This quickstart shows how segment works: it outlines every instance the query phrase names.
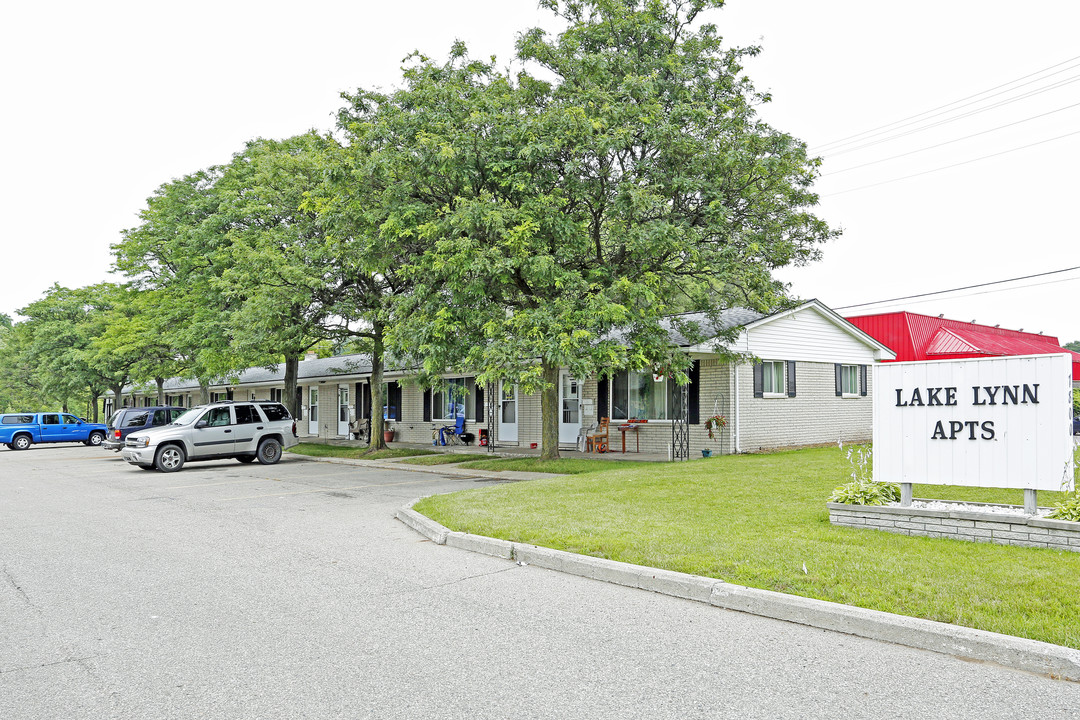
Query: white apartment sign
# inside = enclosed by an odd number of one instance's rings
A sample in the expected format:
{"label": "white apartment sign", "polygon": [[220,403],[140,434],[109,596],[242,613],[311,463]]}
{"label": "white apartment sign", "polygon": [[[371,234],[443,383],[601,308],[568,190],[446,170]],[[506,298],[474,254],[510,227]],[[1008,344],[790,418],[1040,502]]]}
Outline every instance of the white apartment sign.
{"label": "white apartment sign", "polygon": [[964,360],[888,363],[875,366],[874,396],[873,467],[875,480],[899,483],[920,483],[1043,490],[1071,489],[1073,448],[1071,428],[1071,357],[1063,354]]}

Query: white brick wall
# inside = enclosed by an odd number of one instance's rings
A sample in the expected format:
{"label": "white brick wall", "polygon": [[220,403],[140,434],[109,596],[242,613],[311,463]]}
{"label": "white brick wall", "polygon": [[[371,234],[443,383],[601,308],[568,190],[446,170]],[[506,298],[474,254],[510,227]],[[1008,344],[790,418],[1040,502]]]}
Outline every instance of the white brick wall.
{"label": "white brick wall", "polygon": [[[872,385],[865,397],[847,398],[835,396],[835,372],[833,363],[796,362],[796,398],[753,398],[753,365],[738,365],[740,417],[739,437],[741,451],[748,452],[783,447],[835,443],[842,439],[846,442],[870,440],[872,435]],[[868,367],[867,382],[872,383],[872,373]]]}

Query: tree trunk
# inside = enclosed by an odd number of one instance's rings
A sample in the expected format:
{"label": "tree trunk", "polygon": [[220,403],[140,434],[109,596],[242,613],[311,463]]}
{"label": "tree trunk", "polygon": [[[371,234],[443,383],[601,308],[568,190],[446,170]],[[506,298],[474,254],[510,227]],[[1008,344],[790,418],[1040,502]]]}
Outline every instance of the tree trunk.
{"label": "tree trunk", "polygon": [[294,419],[301,420],[301,408],[297,396],[298,372],[298,365],[300,357],[299,353],[286,355],[284,366],[284,378],[283,403]]}
{"label": "tree trunk", "polygon": [[210,402],[209,379],[200,378],[198,379],[200,390],[200,404],[207,404]]}
{"label": "tree trunk", "polygon": [[165,379],[162,377],[156,377],[155,380],[157,388],[157,403],[160,407],[165,405],[164,394],[164,385]]}
{"label": "tree trunk", "polygon": [[372,413],[370,431],[370,450],[378,450],[387,448],[383,433],[386,427],[382,408],[384,404],[388,404],[383,395],[383,375],[384,345],[383,340],[384,326],[379,322],[374,322],[373,327],[373,340],[371,386]]}
{"label": "tree trunk", "polygon": [[92,416],[92,423],[99,423],[99,416],[98,401],[100,397],[97,391],[92,391],[91,394]]}
{"label": "tree trunk", "polygon": [[541,410],[542,418],[541,449],[540,459],[553,460],[560,458],[558,443],[559,435],[559,376],[560,366],[544,358],[541,363],[543,384],[541,392]]}
{"label": "tree trunk", "polygon": [[113,412],[123,407],[123,397],[122,392],[123,388],[123,384],[112,385],[111,389],[113,393],[114,399]]}

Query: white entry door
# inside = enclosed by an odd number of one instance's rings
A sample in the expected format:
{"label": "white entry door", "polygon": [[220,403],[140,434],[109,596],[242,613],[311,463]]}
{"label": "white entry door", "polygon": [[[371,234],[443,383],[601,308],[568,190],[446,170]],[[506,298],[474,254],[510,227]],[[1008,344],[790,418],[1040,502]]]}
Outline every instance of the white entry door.
{"label": "white entry door", "polygon": [[507,442],[517,442],[518,438],[517,401],[517,386],[512,383],[502,382],[499,403],[497,436],[500,441]]}
{"label": "white entry door", "polygon": [[349,430],[349,389],[347,385],[339,385],[338,390],[338,413],[337,434],[340,436],[348,436]]}
{"label": "white entry door", "polygon": [[309,390],[309,399],[308,410],[309,426],[308,431],[310,435],[319,436],[318,411],[318,387],[311,387]]}
{"label": "white entry door", "polygon": [[560,401],[559,444],[575,444],[581,427],[580,411],[581,391],[579,381],[572,377],[564,371],[560,377]]}

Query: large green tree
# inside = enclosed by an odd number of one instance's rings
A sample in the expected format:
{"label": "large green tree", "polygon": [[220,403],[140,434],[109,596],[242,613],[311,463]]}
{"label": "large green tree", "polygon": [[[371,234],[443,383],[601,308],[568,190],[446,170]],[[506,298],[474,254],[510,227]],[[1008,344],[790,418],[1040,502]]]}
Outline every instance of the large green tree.
{"label": "large green tree", "polygon": [[[568,24],[556,38],[534,29],[518,37],[518,58],[528,70],[511,76],[491,63],[472,61],[459,43],[444,64],[416,56],[400,90],[387,96],[354,96],[353,119],[387,135],[399,180],[384,231],[406,241],[426,240],[429,248],[410,264],[415,288],[390,336],[398,352],[408,352],[432,374],[456,367],[477,369],[480,382],[507,379],[542,393],[543,455],[557,457],[559,368],[582,378],[624,367],[662,371],[685,383],[688,360],[669,340],[664,317],[681,308],[715,313],[735,303],[768,310],[785,300],[784,287],[772,278],[772,269],[817,258],[818,246],[836,233],[810,211],[817,200],[811,188],[818,166],[798,140],[761,122],[755,109],[769,97],[754,90],[741,65],[757,48],[725,48],[715,25],[702,22],[703,12],[720,7],[720,0],[551,0],[543,2]],[[702,328],[683,327],[684,334],[701,336]]]}

